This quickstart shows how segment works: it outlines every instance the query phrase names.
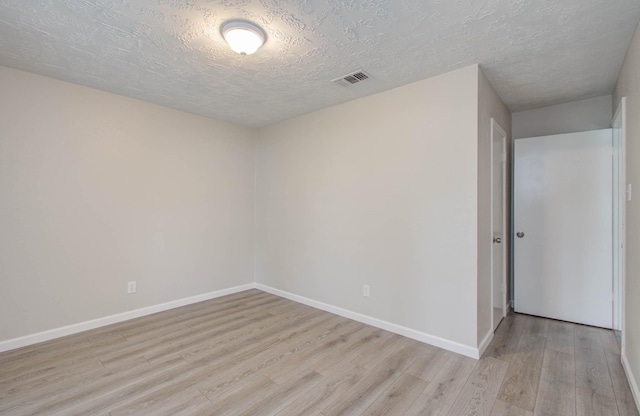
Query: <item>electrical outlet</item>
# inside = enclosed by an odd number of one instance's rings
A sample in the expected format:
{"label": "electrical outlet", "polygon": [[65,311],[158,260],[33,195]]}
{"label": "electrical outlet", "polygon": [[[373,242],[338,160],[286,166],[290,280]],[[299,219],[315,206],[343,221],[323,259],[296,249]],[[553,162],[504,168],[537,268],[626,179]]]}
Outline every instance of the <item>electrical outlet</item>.
{"label": "electrical outlet", "polygon": [[365,297],[369,297],[370,295],[370,286],[365,284],[364,286],[363,284],[363,296]]}
{"label": "electrical outlet", "polygon": [[632,184],[628,184],[627,187],[627,200],[628,202],[632,201]]}
{"label": "electrical outlet", "polygon": [[137,289],[136,285],[136,281],[130,281],[129,283],[128,281],[127,291],[128,289],[128,294],[130,294],[135,293]]}

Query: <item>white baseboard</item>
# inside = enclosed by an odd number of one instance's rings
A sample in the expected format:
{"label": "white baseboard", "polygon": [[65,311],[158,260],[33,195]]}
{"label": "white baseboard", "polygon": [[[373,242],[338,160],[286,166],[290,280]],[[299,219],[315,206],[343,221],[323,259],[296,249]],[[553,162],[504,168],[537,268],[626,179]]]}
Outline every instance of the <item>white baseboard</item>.
{"label": "white baseboard", "polygon": [[490,344],[494,336],[494,331],[490,330],[485,336],[479,345],[478,352],[479,357],[481,357],[484,353]]}
{"label": "white baseboard", "polygon": [[181,299],[79,323],[66,326],[0,342],[0,352],[6,351],[47,341],[69,335],[152,314],[204,301],[255,288],[284,298],[382,329],[441,348],[473,358],[478,359],[490,343],[493,336],[493,332],[488,333],[480,344],[480,348],[475,348],[439,337],[338,307],[287,292],[257,283],[251,283],[243,285]]}
{"label": "white baseboard", "polygon": [[0,342],[0,352],[6,351],[66,336],[120,322],[192,304],[247,290],[255,288],[255,283],[251,283],[243,285],[216,291],[168,302],[92,320],[66,326]]}
{"label": "white baseboard", "polygon": [[255,283],[255,288],[274,295],[278,296],[350,319],[385,330],[441,348],[473,358],[480,359],[480,353],[479,349],[415,330],[365,315],[321,302],[274,288],[259,283]]}
{"label": "white baseboard", "polygon": [[632,371],[626,355],[627,354],[622,354],[622,364],[633,395],[636,406],[640,412],[640,390],[637,383],[635,376]]}

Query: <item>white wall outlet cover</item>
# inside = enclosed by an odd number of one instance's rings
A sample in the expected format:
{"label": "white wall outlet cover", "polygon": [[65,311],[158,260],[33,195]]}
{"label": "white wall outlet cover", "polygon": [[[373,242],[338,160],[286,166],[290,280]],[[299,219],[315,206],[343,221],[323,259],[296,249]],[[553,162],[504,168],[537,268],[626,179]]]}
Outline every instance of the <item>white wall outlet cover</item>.
{"label": "white wall outlet cover", "polygon": [[129,283],[128,281],[127,291],[128,289],[128,294],[131,294],[136,292],[137,288],[136,281],[130,281]]}
{"label": "white wall outlet cover", "polygon": [[365,297],[369,297],[370,293],[370,286],[368,285],[363,285],[363,296]]}
{"label": "white wall outlet cover", "polygon": [[627,187],[627,201],[631,201],[632,199],[632,184],[628,184]]}

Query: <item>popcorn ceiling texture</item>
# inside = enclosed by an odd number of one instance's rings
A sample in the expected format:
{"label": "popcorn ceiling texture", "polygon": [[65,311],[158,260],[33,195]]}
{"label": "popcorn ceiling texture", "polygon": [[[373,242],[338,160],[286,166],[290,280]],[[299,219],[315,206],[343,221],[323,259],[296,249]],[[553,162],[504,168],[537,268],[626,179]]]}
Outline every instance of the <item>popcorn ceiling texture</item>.
{"label": "popcorn ceiling texture", "polygon": [[[478,62],[509,108],[514,111],[611,93],[640,13],[640,0],[207,0],[1,0],[0,5],[0,64],[252,127],[260,127],[301,114],[406,84]],[[245,58],[230,51],[218,31],[224,21],[237,18],[250,20],[261,25],[268,35],[267,43],[254,55]],[[373,78],[348,88],[330,84],[330,80],[362,68]]]}

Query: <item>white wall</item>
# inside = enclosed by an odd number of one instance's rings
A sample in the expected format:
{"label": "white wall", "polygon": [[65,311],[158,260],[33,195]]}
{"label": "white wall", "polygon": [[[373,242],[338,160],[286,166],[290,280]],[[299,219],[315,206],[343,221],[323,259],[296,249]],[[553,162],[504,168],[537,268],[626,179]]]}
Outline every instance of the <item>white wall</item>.
{"label": "white wall", "polygon": [[[493,231],[491,227],[492,214],[491,205],[491,119],[494,118],[507,134],[507,154],[510,155],[511,142],[510,138],[511,124],[511,114],[482,71],[478,73],[479,78],[478,91],[478,198],[478,300],[477,311],[478,317],[477,332],[478,342],[482,341],[493,329],[491,323],[493,309],[491,299],[492,280],[491,267],[492,256],[491,249],[493,238]],[[508,172],[510,172],[510,159],[508,159],[506,170],[507,176],[507,190],[511,189]],[[503,244],[507,244],[507,254],[509,230],[504,230]],[[510,202],[510,192],[506,197]]]}
{"label": "white wall", "polygon": [[[477,266],[478,66],[466,68],[289,120],[260,130],[256,156],[257,172],[256,281],[272,287],[475,348],[477,344],[476,294]],[[362,297],[362,284],[371,285],[371,298]]]}
{"label": "white wall", "polygon": [[[477,218],[489,215],[490,117],[495,117],[509,131],[509,112],[476,65],[280,123],[258,132],[147,103],[6,68],[0,68],[0,227],[0,271],[3,278],[0,300],[0,341],[257,281],[274,288],[322,302],[474,350],[490,324],[490,282],[488,249],[478,246],[490,232]],[[139,293],[126,295],[126,281],[137,280]],[[362,284],[371,284],[371,298],[362,298]]]}
{"label": "white wall", "polygon": [[612,97],[609,95],[535,109],[512,113],[513,129],[512,134],[514,139],[569,133],[575,132],[611,128]]}
{"label": "white wall", "polygon": [[[47,78],[0,67],[0,263],[0,341],[143,307],[252,282],[253,239],[254,131],[205,118]],[[126,295],[128,280],[137,280],[138,294]]]}
{"label": "white wall", "polygon": [[621,97],[627,97],[627,182],[633,184],[635,193],[632,201],[627,203],[626,216],[627,220],[626,227],[626,292],[624,313],[626,326],[625,331],[626,368],[630,376],[636,399],[636,403],[640,408],[640,393],[638,386],[640,378],[640,258],[637,254],[640,250],[640,211],[638,193],[640,186],[640,25],[636,31],[628,51],[617,85],[614,96],[614,101],[616,109]]}

